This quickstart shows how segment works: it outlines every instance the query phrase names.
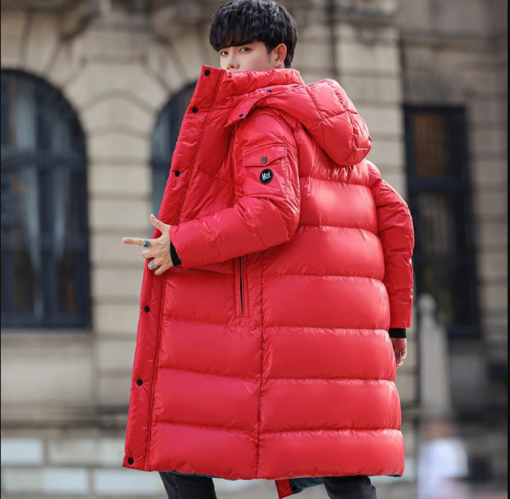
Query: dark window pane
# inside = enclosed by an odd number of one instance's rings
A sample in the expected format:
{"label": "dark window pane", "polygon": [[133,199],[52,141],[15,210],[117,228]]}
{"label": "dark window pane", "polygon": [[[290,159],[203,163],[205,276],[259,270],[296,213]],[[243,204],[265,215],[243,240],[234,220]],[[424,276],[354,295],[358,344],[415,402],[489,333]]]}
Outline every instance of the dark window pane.
{"label": "dark window pane", "polygon": [[76,285],[76,270],[77,266],[76,253],[67,250],[62,256],[61,260],[57,262],[58,268],[58,276],[59,298],[58,302],[60,306],[60,312],[66,313],[72,315],[78,313],[78,299]]}
{"label": "dark window pane", "polygon": [[455,228],[454,212],[452,206],[453,200],[444,194],[424,193],[419,196],[417,200],[421,217],[422,251],[424,255],[435,256],[452,256],[456,251]]}
{"label": "dark window pane", "polygon": [[10,106],[8,96],[8,88],[6,80],[2,79],[1,84],[1,143],[2,148],[8,146],[9,142],[9,126]]}
{"label": "dark window pane", "polygon": [[86,181],[86,160],[84,135],[76,115],[61,93],[36,77],[17,71],[2,71],[2,125],[8,128],[2,135],[2,327],[19,328],[82,328],[90,326],[89,272]]}
{"label": "dark window pane", "polygon": [[13,283],[14,311],[24,313],[32,312],[35,308],[35,292],[38,280],[34,273],[30,256],[26,250],[18,250],[13,252],[13,256],[14,274],[15,278]]}
{"label": "dark window pane", "polygon": [[467,146],[467,134],[465,110],[457,108],[435,108],[406,106],[406,143],[408,178],[409,203],[414,219],[416,235],[416,246],[413,260],[418,294],[428,293],[434,296],[437,302],[437,319],[446,326],[451,336],[480,335],[480,318],[476,271],[476,256],[474,252],[471,205],[471,186]]}
{"label": "dark window pane", "polygon": [[436,177],[443,178],[447,177],[451,175],[451,168],[450,145],[449,134],[445,116],[440,114],[422,113],[416,113],[413,118],[416,141],[416,148],[415,152],[416,166],[416,175],[420,177],[427,177],[432,178]]}

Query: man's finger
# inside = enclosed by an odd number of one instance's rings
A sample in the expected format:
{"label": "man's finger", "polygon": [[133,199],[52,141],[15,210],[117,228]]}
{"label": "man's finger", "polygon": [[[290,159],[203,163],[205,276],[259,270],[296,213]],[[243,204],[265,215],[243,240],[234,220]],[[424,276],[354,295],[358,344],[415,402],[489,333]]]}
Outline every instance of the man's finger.
{"label": "man's finger", "polygon": [[397,367],[400,368],[404,363],[407,357],[407,352],[403,351],[402,354],[404,355],[400,356],[397,353]]}
{"label": "man's finger", "polygon": [[169,226],[170,225],[166,224],[155,217],[154,214],[151,214],[151,223],[162,232],[168,228]]}
{"label": "man's finger", "polygon": [[123,238],[122,241],[125,244],[141,246],[143,247],[144,239],[136,238]]}

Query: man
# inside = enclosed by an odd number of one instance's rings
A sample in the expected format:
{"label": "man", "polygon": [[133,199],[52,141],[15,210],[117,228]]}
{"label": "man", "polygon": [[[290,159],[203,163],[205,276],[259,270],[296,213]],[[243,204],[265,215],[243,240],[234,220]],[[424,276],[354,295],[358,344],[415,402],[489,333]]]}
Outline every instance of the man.
{"label": "man", "polygon": [[407,353],[406,332],[412,317],[412,255],[415,237],[408,205],[365,157],[373,146],[365,123],[342,88],[331,79],[306,86],[297,71],[290,69],[297,40],[296,23],[283,7],[269,0],[235,0],[222,7],[214,17],[209,40],[220,56],[221,70],[204,67],[180,133],[159,217],[150,216],[155,228],[153,240],[125,238],[124,243],[147,246],[141,256],[150,261],[144,275],[124,467],[160,472],[170,498],[208,499],[216,497],[212,477],[231,479],[275,479],[280,499],[313,485],[324,484],[330,498],[377,498],[369,475],[403,476],[405,457],[399,396],[394,381]]}

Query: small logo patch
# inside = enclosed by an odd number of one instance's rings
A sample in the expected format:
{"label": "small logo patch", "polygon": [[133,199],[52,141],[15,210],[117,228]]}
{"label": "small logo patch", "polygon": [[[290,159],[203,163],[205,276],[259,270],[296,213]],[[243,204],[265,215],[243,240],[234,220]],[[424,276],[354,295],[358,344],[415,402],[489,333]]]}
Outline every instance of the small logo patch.
{"label": "small logo patch", "polygon": [[266,169],[261,173],[260,178],[261,182],[265,184],[266,184],[270,183],[273,179],[274,175],[273,171],[270,169]]}

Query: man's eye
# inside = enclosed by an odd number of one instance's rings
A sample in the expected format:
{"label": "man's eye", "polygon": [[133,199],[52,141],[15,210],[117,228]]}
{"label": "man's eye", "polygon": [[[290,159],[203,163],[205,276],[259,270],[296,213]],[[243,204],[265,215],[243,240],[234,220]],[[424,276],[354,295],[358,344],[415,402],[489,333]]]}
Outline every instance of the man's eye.
{"label": "man's eye", "polygon": [[244,47],[240,50],[243,51],[248,51],[251,49],[248,47]]}
{"label": "man's eye", "polygon": [[228,52],[224,51],[220,51],[220,56],[223,56],[228,55]]}

